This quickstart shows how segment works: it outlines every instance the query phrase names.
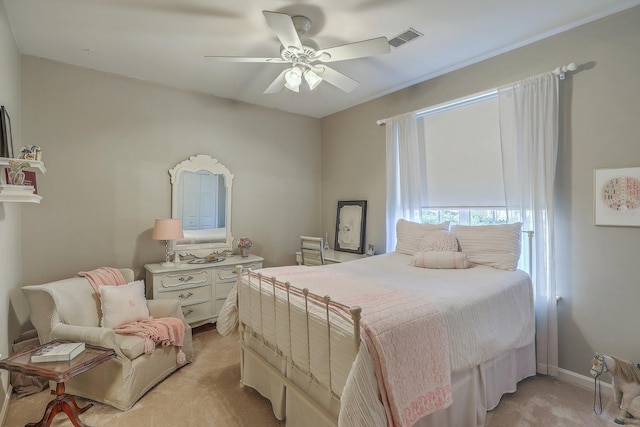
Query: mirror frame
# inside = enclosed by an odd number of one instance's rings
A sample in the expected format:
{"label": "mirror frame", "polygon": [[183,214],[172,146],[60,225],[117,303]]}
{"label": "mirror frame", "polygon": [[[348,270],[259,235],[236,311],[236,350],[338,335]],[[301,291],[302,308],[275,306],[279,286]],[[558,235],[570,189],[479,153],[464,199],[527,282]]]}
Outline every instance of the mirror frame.
{"label": "mirror frame", "polygon": [[208,155],[199,154],[191,157],[175,166],[174,168],[169,170],[170,180],[172,187],[172,197],[171,218],[177,218],[178,206],[177,207],[179,183],[183,172],[196,172],[201,170],[205,170],[215,174],[219,174],[225,176],[226,198],[226,219],[225,223],[226,235],[226,242],[221,242],[178,244],[175,240],[171,242],[172,250],[178,252],[180,256],[187,255],[192,255],[196,257],[203,257],[209,254],[232,250],[234,240],[231,229],[231,224],[232,184],[234,175],[230,173],[229,169],[217,160]]}

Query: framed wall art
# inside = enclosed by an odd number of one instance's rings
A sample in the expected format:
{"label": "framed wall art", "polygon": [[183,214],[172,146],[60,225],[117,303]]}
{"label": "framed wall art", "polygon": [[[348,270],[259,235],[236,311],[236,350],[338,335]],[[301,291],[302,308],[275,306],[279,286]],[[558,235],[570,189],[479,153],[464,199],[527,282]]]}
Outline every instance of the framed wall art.
{"label": "framed wall art", "polygon": [[5,107],[0,105],[0,157],[9,158],[14,158],[13,150],[12,139],[11,125],[9,116]]}
{"label": "framed wall art", "polygon": [[594,170],[594,224],[602,226],[640,226],[640,167],[631,167],[629,168],[606,168]]}
{"label": "framed wall art", "polygon": [[357,201],[338,201],[336,224],[335,242],[334,249],[338,251],[349,252],[363,255],[365,248],[366,215],[367,205],[367,200],[359,200]]}

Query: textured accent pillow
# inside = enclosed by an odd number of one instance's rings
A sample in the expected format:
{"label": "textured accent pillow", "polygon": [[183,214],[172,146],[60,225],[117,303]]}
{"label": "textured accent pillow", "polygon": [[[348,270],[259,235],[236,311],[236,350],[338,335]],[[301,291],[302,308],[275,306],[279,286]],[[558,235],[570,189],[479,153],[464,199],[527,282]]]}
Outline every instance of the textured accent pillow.
{"label": "textured accent pillow", "polygon": [[101,326],[107,328],[115,328],[121,325],[132,322],[150,318],[150,314],[147,305],[145,294],[144,283],[141,279],[128,284],[119,286],[105,286],[103,285],[99,287],[102,313]]}
{"label": "textured accent pillow", "polygon": [[448,251],[423,251],[415,254],[411,264],[417,267],[439,269],[462,269],[469,268],[471,265],[466,255],[462,252]]}
{"label": "textured accent pillow", "polygon": [[428,232],[438,230],[448,230],[449,222],[445,222],[438,224],[425,224],[399,219],[396,224],[396,239],[397,237],[396,251],[402,253],[409,255],[413,255],[420,251],[421,241]]}
{"label": "textured accent pillow", "polygon": [[496,268],[511,271],[516,270],[521,251],[521,231],[522,223],[516,223],[512,224],[475,226],[452,226],[451,231],[458,240],[460,251],[464,252],[468,257],[471,263],[486,265]]}
{"label": "textured accent pillow", "polygon": [[434,230],[436,231],[431,231],[426,234],[420,243],[420,251],[424,252],[427,251],[454,252],[458,252],[458,243],[456,237],[451,232],[443,230]]}

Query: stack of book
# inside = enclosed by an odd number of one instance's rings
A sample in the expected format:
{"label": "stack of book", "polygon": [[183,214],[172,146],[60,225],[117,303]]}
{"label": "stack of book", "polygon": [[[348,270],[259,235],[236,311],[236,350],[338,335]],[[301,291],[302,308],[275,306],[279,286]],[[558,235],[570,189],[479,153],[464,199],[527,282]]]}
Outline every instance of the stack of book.
{"label": "stack of book", "polygon": [[0,194],[5,195],[29,195],[34,194],[35,187],[31,185],[20,185],[2,184],[0,187]]}
{"label": "stack of book", "polygon": [[50,362],[70,361],[85,350],[85,342],[74,342],[68,343],[54,342],[41,348],[31,355],[31,363]]}

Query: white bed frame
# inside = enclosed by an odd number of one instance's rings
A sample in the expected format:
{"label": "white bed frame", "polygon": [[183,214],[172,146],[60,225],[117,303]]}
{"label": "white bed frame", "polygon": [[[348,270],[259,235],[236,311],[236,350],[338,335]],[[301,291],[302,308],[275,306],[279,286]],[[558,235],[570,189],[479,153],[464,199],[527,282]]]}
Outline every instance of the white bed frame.
{"label": "white bed frame", "polygon": [[[279,414],[269,392],[253,385],[245,383],[245,364],[248,360],[255,361],[286,388],[286,393],[291,392],[322,420],[322,425],[337,426],[341,392],[336,392],[332,387],[331,361],[335,356],[331,347],[331,313],[335,313],[335,307],[341,312],[351,313],[353,328],[352,334],[354,344],[353,361],[360,348],[360,328],[361,308],[357,306],[350,307],[332,300],[330,296],[322,296],[311,293],[308,289],[299,289],[293,286],[289,282],[283,283],[274,278],[267,278],[238,266],[237,273],[238,310],[240,310],[241,294],[248,291],[243,276],[258,286],[261,295],[263,287],[271,290],[273,297],[273,307],[267,307],[276,313],[276,290],[286,293],[287,311],[292,312],[291,298],[303,299],[304,303],[307,332],[306,337],[307,342],[300,345],[306,348],[306,360],[311,360],[309,337],[309,306],[321,307],[326,314],[324,321],[326,325],[328,352],[327,369],[329,373],[328,383],[319,380],[311,371],[310,362],[306,367],[294,362],[291,343],[294,338],[289,315],[286,319],[276,317],[272,320],[288,330],[289,349],[284,350],[265,339],[259,331],[263,331],[264,297],[258,303],[250,300],[252,305],[259,304],[259,319],[257,324],[247,323],[239,316],[239,330],[241,349],[241,386],[250,385],[272,401],[275,416],[280,419],[285,418],[287,414]],[[483,414],[480,426],[484,424],[484,414],[495,407],[504,393],[515,391],[516,383],[525,378],[535,374],[535,351],[534,342],[529,345],[506,353],[452,378],[454,397],[454,404],[449,409],[450,414],[439,412],[432,415],[433,421],[424,423],[420,420],[417,425],[423,426],[467,425],[474,416],[472,411],[468,418],[461,418],[454,412],[461,412],[460,407],[456,407],[456,398],[463,408],[474,404],[477,399],[476,390],[467,391],[470,382],[485,381],[489,386],[483,385],[484,390],[479,394],[486,395],[486,403],[477,405],[485,411],[474,410]],[[507,362],[512,368],[510,374],[502,374],[500,366]],[[528,236],[529,255],[531,253],[533,232],[525,231]],[[305,378],[316,390],[310,392],[306,384],[301,384],[300,378]],[[325,396],[319,399],[317,390],[323,390]],[[528,263],[531,268],[531,256]],[[282,369],[282,364],[286,365],[286,369]]]}
{"label": "white bed frame", "polygon": [[[335,403],[339,406],[341,396],[333,390],[331,382],[332,375],[331,366],[332,355],[331,340],[331,314],[337,306],[342,311],[350,313],[353,326],[354,359],[360,347],[360,327],[361,309],[358,305],[350,307],[338,302],[332,301],[330,296],[320,296],[312,293],[307,289],[299,289],[293,286],[289,282],[281,283],[275,278],[266,278],[261,274],[253,274],[250,269],[244,269],[240,266],[236,266],[237,276],[238,305],[242,299],[241,294],[247,291],[246,286],[242,279],[243,274],[249,281],[256,280],[261,294],[263,287],[270,287],[273,297],[273,309],[276,305],[276,289],[282,290],[286,293],[287,303],[289,314],[292,309],[291,298],[300,298],[304,300],[306,324],[307,332],[309,328],[309,305],[313,304],[321,306],[324,312],[329,356],[326,366],[329,373],[329,383],[325,384],[312,373],[310,363],[306,366],[302,366],[294,361],[292,344],[284,351],[265,339],[258,331],[262,330],[262,322],[264,311],[262,297],[259,304],[260,329],[239,319],[239,331],[242,355],[241,360],[241,386],[244,386],[244,364],[246,355],[257,361],[269,372],[278,378],[286,387],[288,391],[292,391],[329,425],[334,426],[338,425],[336,417],[320,404],[299,385],[290,379],[292,371],[305,377],[308,381],[326,392]],[[262,347],[278,359],[285,361],[287,368],[287,373],[283,373],[265,358],[249,341],[249,337],[259,342]],[[284,319],[278,319],[277,314],[274,319],[277,326],[283,323],[289,332],[288,337],[290,344],[292,339],[291,315]],[[306,359],[311,362],[311,355],[309,341],[310,334],[306,333]]]}

